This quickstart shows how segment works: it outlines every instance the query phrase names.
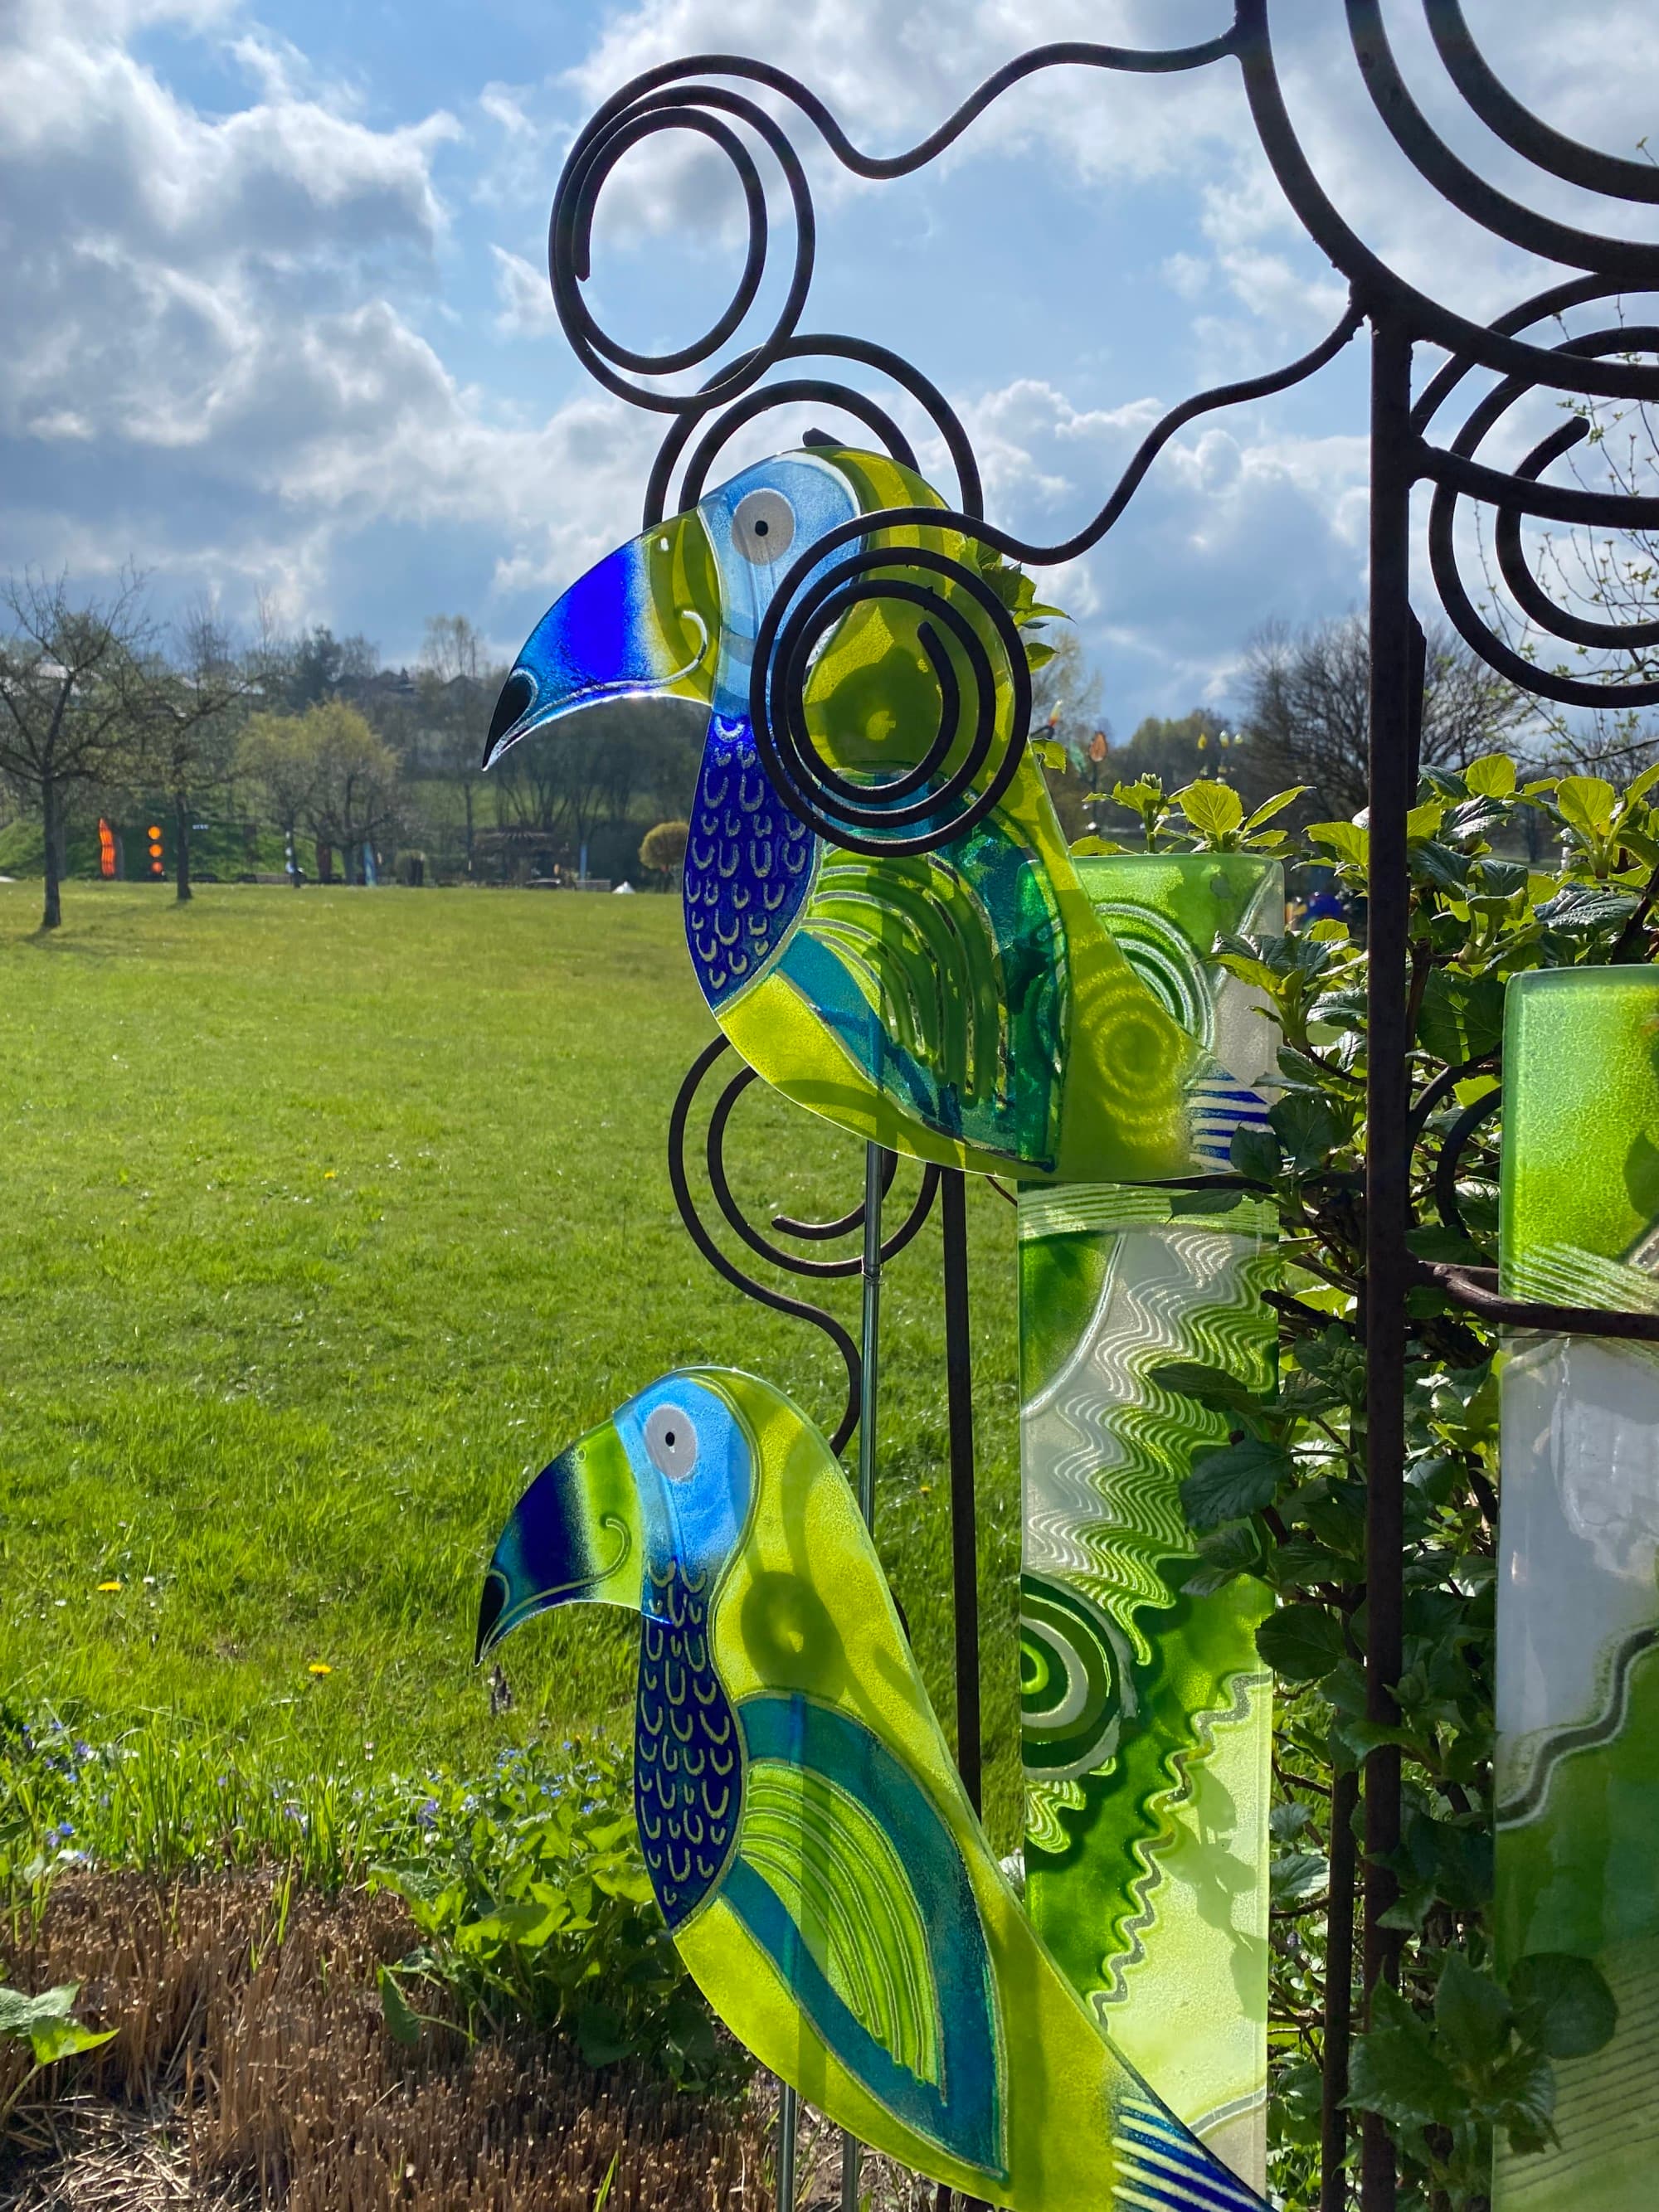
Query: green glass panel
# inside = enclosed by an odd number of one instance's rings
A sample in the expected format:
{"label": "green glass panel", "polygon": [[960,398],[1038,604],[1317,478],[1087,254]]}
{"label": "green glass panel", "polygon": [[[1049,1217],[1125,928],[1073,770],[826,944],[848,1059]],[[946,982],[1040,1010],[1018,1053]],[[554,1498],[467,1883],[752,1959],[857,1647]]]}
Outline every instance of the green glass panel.
{"label": "green glass panel", "polygon": [[[1536,1952],[1573,1954],[1595,1961],[1620,2005],[1613,2042],[1593,2055],[1556,2062],[1555,2148],[1526,2158],[1498,2144],[1493,2199],[1498,2212],[1645,2212],[1654,2203],[1659,2121],[1651,2087],[1659,2052],[1659,1358],[1650,1347],[1601,1338],[1517,1334],[1509,1336],[1502,1378],[1502,1499],[1498,1586],[1497,1930],[1500,1966]],[[1528,974],[1510,984],[1505,1038],[1501,1261],[1510,1295],[1610,1310],[1659,1310],[1659,974],[1633,967]]]}
{"label": "green glass panel", "polygon": [[[1166,1193],[1115,1183],[1023,1188],[1019,1221],[1024,1528],[1021,1646],[1027,1904],[1040,1934],[1111,2037],[1201,2137],[1256,2186],[1264,2178],[1271,1693],[1253,1638],[1270,1601],[1264,1585],[1245,1579],[1203,1596],[1185,1590],[1198,1562],[1179,1492],[1198,1455],[1226,1443],[1226,1419],[1157,1380],[1158,1368],[1182,1361],[1224,1369],[1260,1390],[1273,1381],[1277,1326],[1261,1294],[1274,1279],[1276,1227],[1271,1206],[1245,1200],[1227,1214],[1179,1214]],[[1230,1121],[1264,1121],[1278,1039],[1260,994],[1223,974],[1208,957],[1218,932],[1283,929],[1283,871],[1254,855],[1123,855],[1079,860],[1080,882],[1136,970],[1228,1074]]]}
{"label": "green glass panel", "polygon": [[644,1615],[636,1705],[635,1788],[643,1855],[659,1905],[688,1968],[732,2033],[831,2120],[930,2179],[1013,2212],[1145,2206],[1163,2212],[1261,2212],[1261,2202],[1183,2126],[1099,2028],[1008,1887],[962,1788],[848,1481],[820,1432],[786,1396],[756,1377],[699,1369],[664,1377],[543,1470],[515,1508],[490,1563],[480,1619],[479,1656],[533,1613],[582,1599],[627,1605]]}

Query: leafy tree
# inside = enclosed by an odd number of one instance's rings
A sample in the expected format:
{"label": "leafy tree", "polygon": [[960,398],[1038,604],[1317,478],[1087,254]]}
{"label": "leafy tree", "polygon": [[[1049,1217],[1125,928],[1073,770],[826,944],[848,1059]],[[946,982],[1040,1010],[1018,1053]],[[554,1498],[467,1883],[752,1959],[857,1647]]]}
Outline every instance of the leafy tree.
{"label": "leafy tree", "polygon": [[640,847],[639,858],[641,867],[664,877],[672,889],[684,864],[689,841],[689,824],[684,821],[661,821],[647,831]]}
{"label": "leafy tree", "polygon": [[348,880],[362,880],[362,848],[389,831],[398,816],[399,773],[396,755],[359,711],[335,699],[312,707],[302,719],[307,741],[313,749],[315,773],[307,801],[307,822],[318,844],[319,877],[327,881],[331,872],[327,861],[331,848],[339,848],[346,862]]}
{"label": "leafy tree", "polygon": [[[1362,616],[1352,614],[1295,630],[1273,623],[1256,634],[1244,663],[1243,726],[1252,773],[1263,791],[1294,781],[1308,787],[1315,812],[1352,817],[1366,805],[1370,653],[1367,626]],[[1534,718],[1534,705],[1476,657],[1443,623],[1426,637],[1421,760],[1425,766],[1458,769],[1503,744]]]}
{"label": "leafy tree", "polygon": [[[283,834],[288,851],[292,854],[300,823],[308,817],[319,771],[317,748],[308,718],[266,713],[253,715],[246,724],[237,753],[237,773],[255,786]],[[296,869],[291,879],[296,888],[301,879]]]}
{"label": "leafy tree", "polygon": [[146,709],[143,665],[155,652],[155,631],[143,610],[141,581],[130,571],[106,599],[76,602],[63,575],[51,580],[31,572],[0,585],[0,604],[11,617],[11,635],[0,642],[0,775],[41,817],[45,836],[44,931],[60,927],[66,798],[75,787],[125,781],[143,741]]}

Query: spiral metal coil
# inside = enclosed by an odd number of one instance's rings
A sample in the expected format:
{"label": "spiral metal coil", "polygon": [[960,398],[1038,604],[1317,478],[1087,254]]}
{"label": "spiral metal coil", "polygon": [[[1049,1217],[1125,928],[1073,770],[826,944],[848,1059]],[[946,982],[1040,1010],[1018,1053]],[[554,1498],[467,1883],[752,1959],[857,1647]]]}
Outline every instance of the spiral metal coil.
{"label": "spiral metal coil", "polygon": [[[667,1153],[671,1184],[681,1220],[701,1255],[728,1284],[757,1303],[808,1323],[829,1337],[846,1365],[847,1389],[844,1408],[830,1439],[832,1449],[840,1453],[858,1425],[863,1364],[857,1340],[836,1316],[819,1306],[763,1283],[733,1263],[703,1218],[693,1190],[690,1162],[691,1117],[703,1085],[729,1048],[724,1037],[716,1037],[696,1056],[683,1081],[670,1116]],[[732,1110],[757,1078],[753,1070],[739,1065],[714,1097],[702,1146],[704,1170],[720,1216],[748,1249],[769,1265],[805,1280],[846,1279],[861,1273],[862,1254],[831,1258],[815,1258],[774,1241],[777,1236],[821,1245],[861,1235],[865,1212],[862,1200],[846,1214],[829,1221],[800,1220],[781,1213],[771,1218],[769,1234],[749,1220],[732,1190],[726,1163],[726,1146]],[[883,1264],[900,1254],[916,1237],[933,1210],[940,1170],[928,1164],[908,1213],[880,1248]],[[897,1169],[896,1155],[886,1154],[883,1170],[883,1195],[890,1188]]]}

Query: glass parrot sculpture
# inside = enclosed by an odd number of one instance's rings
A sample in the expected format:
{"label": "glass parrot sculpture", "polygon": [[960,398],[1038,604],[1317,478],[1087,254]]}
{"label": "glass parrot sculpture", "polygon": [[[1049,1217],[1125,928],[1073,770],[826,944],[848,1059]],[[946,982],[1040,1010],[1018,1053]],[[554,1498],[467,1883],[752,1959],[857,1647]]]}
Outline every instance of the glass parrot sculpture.
{"label": "glass parrot sculpture", "polygon": [[[756,465],[609,556],[568,589],[538,625],[504,684],[489,732],[485,763],[558,720],[624,697],[688,701],[708,714],[682,885],[687,939],[697,980],[722,1031],[764,1080],[857,1136],[939,1164],[1042,1180],[1154,1180],[1227,1166],[1232,1129],[1264,1111],[1183,1030],[1131,967],[1081,889],[1040,769],[1027,751],[992,811],[930,853],[866,854],[826,843],[784,805],[762,763],[750,720],[750,672],[763,619],[786,579],[804,564],[803,592],[832,574],[844,539],[813,569],[811,547],[866,513],[943,504],[915,472],[887,458],[819,444]],[[927,587],[921,604],[894,594],[846,605],[805,672],[802,712],[817,767],[866,800],[970,757],[974,671],[1003,659],[985,707],[1005,744],[1012,734],[1014,687],[994,628],[971,595],[934,569],[915,569]],[[891,550],[896,577],[914,550],[971,568],[975,549],[943,514],[939,529],[908,524],[871,531],[865,550]]]}
{"label": "glass parrot sculpture", "polygon": [[1189,2133],[1105,2039],[1007,1887],[958,1780],[849,1484],[820,1431],[784,1395],[751,1376],[706,1369],[674,1373],[650,1387],[545,1468],[520,1499],[495,1549],[480,1607],[478,1656],[537,1613],[572,1601],[611,1602],[644,1615],[635,1707],[635,1798],[641,1847],[658,1902],[688,1968],[734,2035],[832,2120],[928,2177],[1017,2212],[1084,2212],[1095,2206],[1153,2212],[1255,2212],[1261,2201]]}

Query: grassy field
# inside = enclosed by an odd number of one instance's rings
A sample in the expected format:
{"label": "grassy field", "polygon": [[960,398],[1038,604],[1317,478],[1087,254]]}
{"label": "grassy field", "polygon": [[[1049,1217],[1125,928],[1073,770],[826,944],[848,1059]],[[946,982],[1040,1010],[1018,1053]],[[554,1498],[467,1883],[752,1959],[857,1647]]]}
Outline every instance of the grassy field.
{"label": "grassy field", "polygon": [[[470,1658],[480,1575],[496,1528],[528,1474],[622,1399],[672,1364],[706,1359],[755,1368],[832,1424],[842,1400],[838,1362],[817,1334],[745,1301],[708,1271],[678,1224],[664,1162],[667,1112],[686,1064],[712,1031],[680,944],[678,902],[519,893],[207,888],[187,909],[150,889],[70,885],[62,933],[38,939],[39,885],[0,886],[0,1100],[6,1236],[0,1248],[0,1690],[13,1714],[54,1711],[88,1736],[141,1724],[258,1752],[312,1772],[441,1760],[463,1772],[538,1735],[628,1727],[634,1631],[620,1616],[586,1609],[540,1623],[505,1650],[514,1704],[496,1717]],[[948,1515],[937,1240],[932,1228],[888,1273],[878,1534],[939,1712],[951,1726]],[[1005,1846],[1017,1826],[1014,1589],[1018,1537],[1012,1211],[992,1192],[972,1194],[989,1815]],[[755,1091],[740,1110],[732,1150],[751,1211],[842,1212],[861,1184],[860,1148]],[[830,1299],[853,1322],[856,1293],[837,1285]]]}

